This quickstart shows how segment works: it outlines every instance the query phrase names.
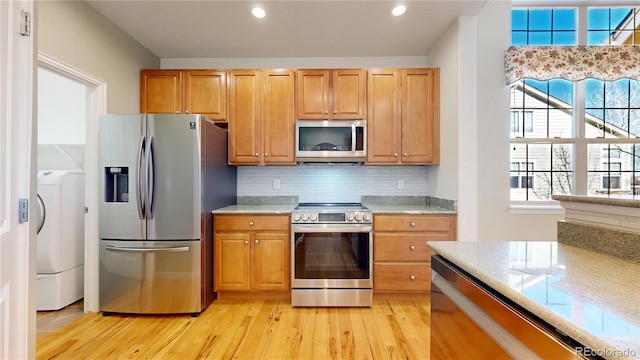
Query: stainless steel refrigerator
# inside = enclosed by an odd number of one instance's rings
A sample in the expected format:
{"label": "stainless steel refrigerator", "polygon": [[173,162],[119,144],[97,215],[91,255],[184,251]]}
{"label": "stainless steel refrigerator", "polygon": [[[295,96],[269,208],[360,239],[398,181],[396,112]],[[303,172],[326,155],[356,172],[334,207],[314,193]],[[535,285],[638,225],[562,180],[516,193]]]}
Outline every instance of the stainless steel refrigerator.
{"label": "stainless steel refrigerator", "polygon": [[208,119],[197,115],[132,114],[128,115],[106,115],[99,118],[99,231],[100,235],[99,274],[100,310],[105,312],[149,314],[168,313],[190,313],[197,315],[214,300],[213,283],[213,227],[212,210],[236,203],[236,168],[227,164],[227,132]]}

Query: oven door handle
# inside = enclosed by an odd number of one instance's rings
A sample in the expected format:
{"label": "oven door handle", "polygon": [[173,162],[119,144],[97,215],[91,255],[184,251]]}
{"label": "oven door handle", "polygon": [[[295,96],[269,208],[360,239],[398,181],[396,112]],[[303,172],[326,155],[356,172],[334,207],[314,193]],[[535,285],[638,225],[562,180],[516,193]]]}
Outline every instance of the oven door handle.
{"label": "oven door handle", "polygon": [[311,225],[299,224],[292,224],[291,228],[292,232],[305,232],[309,233],[330,232],[371,232],[373,227],[369,224],[315,224]]}

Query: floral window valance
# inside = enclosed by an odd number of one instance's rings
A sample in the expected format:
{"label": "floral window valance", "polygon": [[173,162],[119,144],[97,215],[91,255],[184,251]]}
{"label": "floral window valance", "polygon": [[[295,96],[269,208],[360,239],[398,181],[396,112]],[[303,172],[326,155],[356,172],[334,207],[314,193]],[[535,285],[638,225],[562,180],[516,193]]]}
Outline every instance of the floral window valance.
{"label": "floral window valance", "polygon": [[549,80],[555,78],[562,78],[572,81],[582,80],[588,78],[592,78],[607,81],[613,81],[625,78],[640,80],[640,46],[586,46],[510,46],[505,53],[505,69],[507,84],[511,84],[519,80],[526,78],[541,80]]}

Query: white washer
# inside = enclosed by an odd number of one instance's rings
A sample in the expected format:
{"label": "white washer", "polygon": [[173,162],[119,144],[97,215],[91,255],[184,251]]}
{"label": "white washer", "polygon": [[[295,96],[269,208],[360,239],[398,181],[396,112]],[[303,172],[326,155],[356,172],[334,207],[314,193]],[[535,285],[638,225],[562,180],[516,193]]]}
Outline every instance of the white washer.
{"label": "white washer", "polygon": [[37,310],[58,310],[82,298],[84,294],[84,194],[85,188],[84,173],[79,171],[38,171],[38,224],[37,247]]}

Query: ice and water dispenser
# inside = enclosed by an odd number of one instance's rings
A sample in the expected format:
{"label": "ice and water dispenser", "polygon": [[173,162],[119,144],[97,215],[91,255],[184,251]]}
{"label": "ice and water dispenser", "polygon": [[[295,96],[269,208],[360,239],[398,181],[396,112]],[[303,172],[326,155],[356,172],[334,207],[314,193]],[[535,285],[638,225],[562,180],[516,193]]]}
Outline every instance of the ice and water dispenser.
{"label": "ice and water dispenser", "polygon": [[129,202],[129,197],[128,181],[129,175],[129,167],[105,167],[105,202]]}

